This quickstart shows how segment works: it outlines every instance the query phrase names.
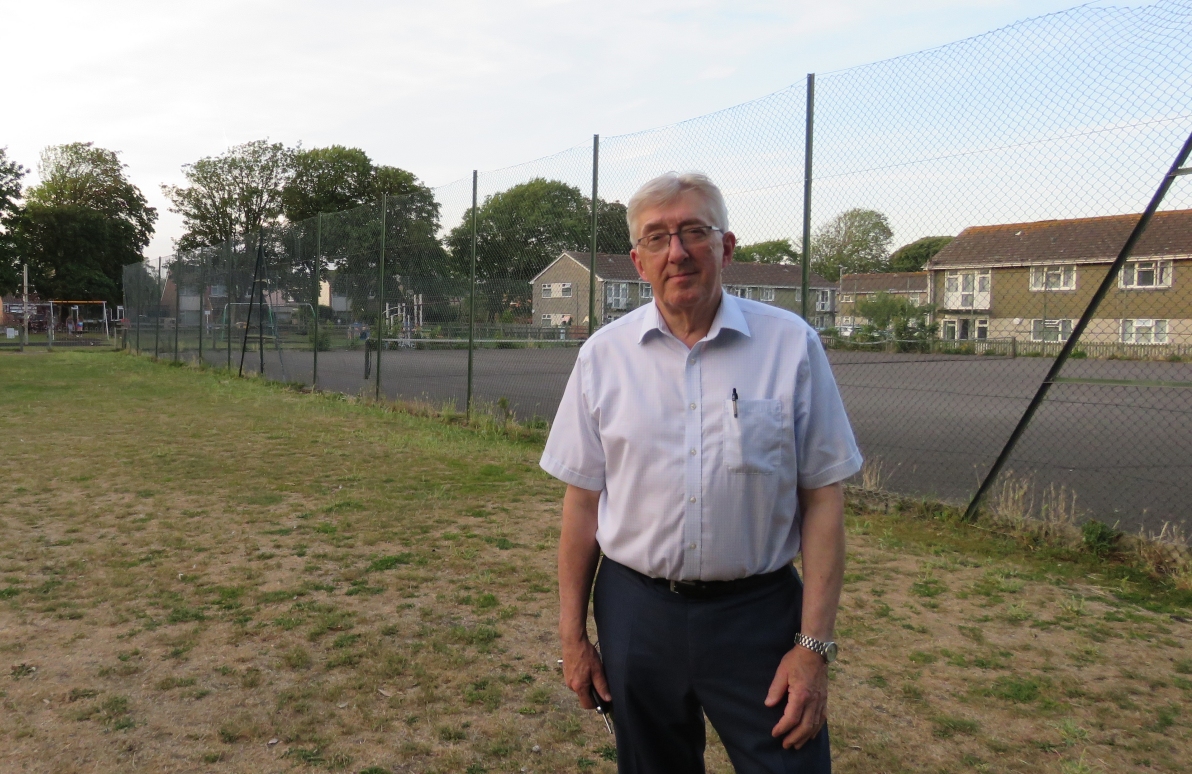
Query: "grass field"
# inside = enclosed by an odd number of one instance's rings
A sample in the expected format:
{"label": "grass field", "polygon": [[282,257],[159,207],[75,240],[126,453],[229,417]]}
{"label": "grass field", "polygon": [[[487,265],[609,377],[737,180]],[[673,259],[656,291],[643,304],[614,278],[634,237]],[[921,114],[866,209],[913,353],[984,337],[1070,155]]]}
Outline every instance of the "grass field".
{"label": "grass field", "polygon": [[[599,718],[579,709],[557,673],[553,565],[561,487],[538,470],[539,439],[485,422],[476,428],[189,368],[172,368],[119,353],[0,354],[0,420],[6,471],[0,486],[0,742],[4,772],[344,771],[383,772],[614,771],[615,749]],[[902,508],[873,508],[851,501],[849,566],[838,632],[842,655],[832,674],[831,723],[837,771],[1181,771],[1192,756],[1192,595],[1119,561],[1038,546]],[[728,771],[723,752],[712,743],[710,769]]]}

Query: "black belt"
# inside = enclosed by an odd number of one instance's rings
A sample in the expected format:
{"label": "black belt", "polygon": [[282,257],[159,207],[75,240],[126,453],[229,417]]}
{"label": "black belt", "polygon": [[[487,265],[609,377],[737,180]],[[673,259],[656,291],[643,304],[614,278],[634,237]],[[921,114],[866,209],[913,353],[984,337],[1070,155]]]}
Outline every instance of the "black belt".
{"label": "black belt", "polygon": [[701,599],[708,599],[746,592],[777,583],[791,576],[792,568],[788,566],[775,571],[733,580],[719,581],[681,581],[647,577],[650,581],[686,598]]}

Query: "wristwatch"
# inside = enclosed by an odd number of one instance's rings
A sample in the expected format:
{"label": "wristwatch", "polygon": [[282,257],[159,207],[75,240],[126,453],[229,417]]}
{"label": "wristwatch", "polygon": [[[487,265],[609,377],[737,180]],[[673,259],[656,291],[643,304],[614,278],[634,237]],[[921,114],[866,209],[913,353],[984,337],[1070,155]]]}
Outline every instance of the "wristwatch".
{"label": "wristwatch", "polygon": [[838,653],[838,645],[834,642],[824,642],[801,633],[795,636],[795,644],[806,648],[818,654],[824,659],[826,663],[831,663],[835,661]]}

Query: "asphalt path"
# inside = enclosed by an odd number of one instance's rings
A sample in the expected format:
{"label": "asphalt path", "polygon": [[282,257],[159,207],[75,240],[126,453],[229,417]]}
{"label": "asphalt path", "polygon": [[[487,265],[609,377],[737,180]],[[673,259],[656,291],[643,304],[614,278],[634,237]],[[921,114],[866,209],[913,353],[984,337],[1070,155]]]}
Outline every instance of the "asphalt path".
{"label": "asphalt path", "polygon": [[[890,491],[966,503],[1003,445],[1049,367],[1050,359],[834,352],[828,353],[861,449]],[[1192,388],[1131,385],[1056,384],[1007,465],[1014,477],[1032,481],[1036,508],[1044,503],[1047,488],[1075,495],[1077,509],[1128,531],[1159,530],[1165,521],[1192,527]],[[474,400],[494,405],[503,397],[518,418],[553,417],[578,351],[576,347],[545,347],[533,349],[480,349],[474,352]],[[381,389],[387,398],[425,400],[437,406],[452,403],[461,410],[466,400],[467,351],[459,349],[433,350],[399,349],[382,353]],[[1192,364],[1184,363],[1071,360],[1061,376],[1068,378],[1192,383]],[[319,352],[319,388],[349,394],[373,394],[375,380],[364,380],[364,351]],[[280,362],[276,352],[267,352],[265,371],[270,378],[310,383],[312,353],[286,350]],[[249,352],[245,370],[257,371],[260,354]],[[225,364],[225,353],[207,353],[211,363]]]}

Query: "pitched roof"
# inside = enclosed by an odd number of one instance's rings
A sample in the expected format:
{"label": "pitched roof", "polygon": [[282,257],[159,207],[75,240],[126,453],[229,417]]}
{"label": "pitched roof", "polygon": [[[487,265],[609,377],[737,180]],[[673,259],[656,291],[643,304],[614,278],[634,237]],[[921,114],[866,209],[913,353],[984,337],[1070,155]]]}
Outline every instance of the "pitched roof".
{"label": "pitched roof", "polygon": [[[744,285],[786,287],[798,287],[801,283],[801,268],[797,265],[746,263],[733,262],[726,267],[721,278],[725,285]],[[624,281],[641,281],[629,255],[598,253],[596,257],[596,274],[599,280]],[[568,257],[585,267],[589,266],[590,254],[576,251],[565,251],[559,258]],[[836,287],[833,283],[812,272],[810,287],[827,289]]]}
{"label": "pitched roof", "polygon": [[[972,266],[1021,265],[1062,262],[1104,263],[1113,261],[1139,219],[1139,214],[969,227],[928,262],[928,269]],[[1132,253],[1136,256],[1192,256],[1192,209],[1156,213]]]}
{"label": "pitched roof", "polygon": [[840,283],[840,293],[907,292],[926,292],[928,287],[928,274],[925,270],[918,272],[902,272],[847,274],[841,276]]}

